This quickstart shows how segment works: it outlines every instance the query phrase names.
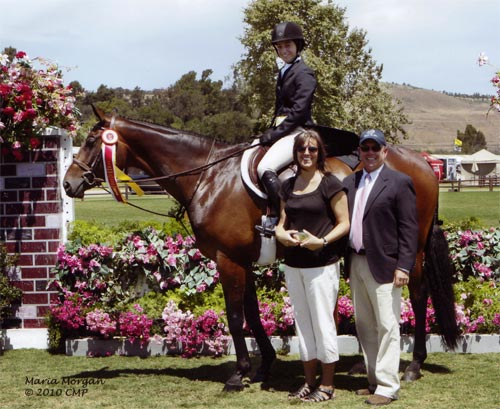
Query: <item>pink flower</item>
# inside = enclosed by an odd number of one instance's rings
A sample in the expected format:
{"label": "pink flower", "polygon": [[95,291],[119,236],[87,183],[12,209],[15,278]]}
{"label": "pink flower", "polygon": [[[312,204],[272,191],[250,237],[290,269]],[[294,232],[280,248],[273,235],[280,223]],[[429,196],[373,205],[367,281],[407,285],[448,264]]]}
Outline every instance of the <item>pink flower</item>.
{"label": "pink flower", "polygon": [[168,258],[167,256],[167,264],[171,266],[176,266],[177,262],[176,256],[172,254],[169,254]]}

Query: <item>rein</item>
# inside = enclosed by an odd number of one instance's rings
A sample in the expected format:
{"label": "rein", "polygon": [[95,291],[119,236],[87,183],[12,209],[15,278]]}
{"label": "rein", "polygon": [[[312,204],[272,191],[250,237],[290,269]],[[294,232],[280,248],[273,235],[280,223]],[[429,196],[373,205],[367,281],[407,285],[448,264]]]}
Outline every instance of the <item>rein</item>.
{"label": "rein", "polygon": [[[211,154],[215,141],[214,141],[212,145],[211,150],[207,158],[207,163],[204,165],[184,171],[176,173],[169,175],[154,177],[135,179],[132,180],[137,181],[154,181],[166,179],[174,179],[178,177],[185,176],[191,176],[196,174],[201,173],[217,164],[225,161],[234,157],[240,156],[242,154],[247,150],[253,148],[261,144],[256,144],[247,146],[236,151],[211,162],[208,162],[210,158]],[[119,183],[127,183],[123,182],[119,181]]]}

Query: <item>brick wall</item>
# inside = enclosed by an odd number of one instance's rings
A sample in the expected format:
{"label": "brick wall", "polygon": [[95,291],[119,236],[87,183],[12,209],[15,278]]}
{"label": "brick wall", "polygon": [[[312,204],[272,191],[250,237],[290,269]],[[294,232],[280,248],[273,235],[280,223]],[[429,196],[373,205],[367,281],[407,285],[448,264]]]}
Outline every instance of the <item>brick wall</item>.
{"label": "brick wall", "polygon": [[70,138],[61,130],[49,130],[42,138],[42,150],[26,153],[24,161],[17,161],[10,155],[1,154],[0,159],[0,240],[5,242],[8,253],[19,255],[18,271],[11,278],[13,283],[23,291],[22,304],[16,314],[16,326],[23,328],[46,328],[44,317],[55,294],[47,289],[51,275],[50,270],[55,266],[57,248],[66,238],[67,223],[73,219],[72,202],[65,196],[61,187],[61,183],[66,167],[72,158]]}

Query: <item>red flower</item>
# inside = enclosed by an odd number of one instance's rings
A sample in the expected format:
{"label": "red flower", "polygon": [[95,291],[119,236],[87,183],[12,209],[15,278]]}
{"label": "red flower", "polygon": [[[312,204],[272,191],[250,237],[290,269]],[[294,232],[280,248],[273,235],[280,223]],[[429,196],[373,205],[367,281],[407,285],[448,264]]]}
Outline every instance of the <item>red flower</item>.
{"label": "red flower", "polygon": [[36,117],[37,115],[36,111],[34,109],[30,108],[25,111],[25,113],[24,117],[28,119],[31,119]]}
{"label": "red flower", "polygon": [[16,53],[16,58],[21,59],[25,57],[26,55],[26,53],[22,51],[20,51]]}
{"label": "red flower", "polygon": [[41,142],[39,138],[30,138],[30,145],[31,149],[36,149],[40,147],[41,146]]}
{"label": "red flower", "polygon": [[15,112],[14,108],[13,108],[9,106],[5,108],[4,108],[2,112],[4,114],[9,116],[13,116]]}
{"label": "red flower", "polygon": [[17,161],[22,161],[24,156],[22,152],[22,151],[15,149],[17,150],[12,150],[12,154]]}
{"label": "red flower", "polygon": [[7,96],[11,91],[11,87],[7,84],[0,84],[0,95],[3,96]]}

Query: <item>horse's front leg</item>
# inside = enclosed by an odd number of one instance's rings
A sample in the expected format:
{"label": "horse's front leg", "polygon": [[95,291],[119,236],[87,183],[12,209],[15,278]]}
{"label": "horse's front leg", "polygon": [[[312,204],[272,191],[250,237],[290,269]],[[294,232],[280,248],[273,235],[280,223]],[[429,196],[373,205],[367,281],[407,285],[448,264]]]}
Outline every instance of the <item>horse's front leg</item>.
{"label": "horse's front leg", "polygon": [[231,334],[236,353],[237,361],[237,366],[236,370],[225,383],[224,391],[241,391],[244,387],[243,378],[251,369],[251,365],[243,331],[244,319],[244,301],[246,274],[245,268],[229,259],[225,256],[219,255],[217,260],[217,264],[221,279],[224,294],[229,330]]}
{"label": "horse's front leg", "polygon": [[269,378],[271,367],[276,358],[276,353],[265,331],[260,318],[260,314],[254,279],[251,275],[251,271],[249,269],[246,284],[246,288],[244,300],[244,308],[246,320],[259,347],[261,355],[261,364],[256,373],[252,379],[252,382],[266,382]]}
{"label": "horse's front leg", "polygon": [[410,285],[410,298],[415,317],[415,340],[413,352],[413,360],[406,369],[402,379],[405,381],[414,381],[422,377],[421,367],[427,357],[426,342],[426,318],[428,293],[426,285],[422,275],[422,253],[417,254],[417,261],[415,270],[412,275]]}

